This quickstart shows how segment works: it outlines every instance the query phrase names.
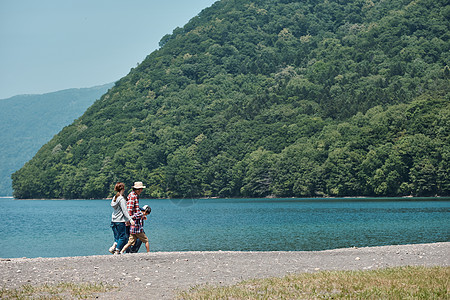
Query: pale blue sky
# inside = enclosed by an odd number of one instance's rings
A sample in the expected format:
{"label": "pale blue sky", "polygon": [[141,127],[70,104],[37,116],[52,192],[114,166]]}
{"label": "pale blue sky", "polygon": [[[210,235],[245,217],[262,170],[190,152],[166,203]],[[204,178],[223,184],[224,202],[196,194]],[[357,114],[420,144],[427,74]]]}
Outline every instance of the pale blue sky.
{"label": "pale blue sky", "polygon": [[116,81],[125,75],[149,54],[158,48],[159,41],[165,34],[172,33],[173,29],[183,26],[203,9],[212,5],[216,0],[43,0],[0,0],[0,99],[22,94],[41,94],[65,89],[90,87]]}

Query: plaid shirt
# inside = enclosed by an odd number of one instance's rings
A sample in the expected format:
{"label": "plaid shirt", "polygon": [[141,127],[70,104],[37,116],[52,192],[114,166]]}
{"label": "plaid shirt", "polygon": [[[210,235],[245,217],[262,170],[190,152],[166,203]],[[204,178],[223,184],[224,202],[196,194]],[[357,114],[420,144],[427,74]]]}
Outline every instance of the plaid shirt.
{"label": "plaid shirt", "polygon": [[133,216],[135,213],[140,212],[139,205],[139,199],[137,194],[133,191],[128,195],[127,202],[127,209],[130,216]]}
{"label": "plaid shirt", "polygon": [[130,234],[137,234],[145,231],[143,230],[144,222],[144,215],[139,209],[139,211],[135,213],[132,217],[132,218],[135,222],[135,225],[131,225],[130,232]]}

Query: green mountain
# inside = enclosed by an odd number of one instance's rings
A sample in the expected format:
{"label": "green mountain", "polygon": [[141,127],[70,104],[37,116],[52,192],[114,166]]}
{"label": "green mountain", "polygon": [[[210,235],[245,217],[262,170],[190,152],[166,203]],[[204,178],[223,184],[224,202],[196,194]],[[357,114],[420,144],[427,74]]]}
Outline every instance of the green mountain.
{"label": "green mountain", "polygon": [[73,89],[69,89],[52,93],[27,95],[22,95],[0,100],[0,127],[2,130],[0,133],[0,157],[2,158],[0,162],[0,196],[11,196],[13,192],[12,189],[11,174],[19,169],[29,160],[33,157],[38,150],[65,126],[69,125],[77,118],[82,115],[85,110],[111,88],[114,84],[108,84],[91,88]]}
{"label": "green mountain", "polygon": [[352,0],[221,0],[201,12],[184,26],[163,37],[158,48],[95,103],[78,119],[41,148],[34,158],[12,176],[15,198],[100,198],[110,195],[115,181],[123,181],[129,188],[137,179],[148,185],[142,197],[269,197],[450,195],[450,97],[449,89],[450,67],[450,6],[446,0]]}

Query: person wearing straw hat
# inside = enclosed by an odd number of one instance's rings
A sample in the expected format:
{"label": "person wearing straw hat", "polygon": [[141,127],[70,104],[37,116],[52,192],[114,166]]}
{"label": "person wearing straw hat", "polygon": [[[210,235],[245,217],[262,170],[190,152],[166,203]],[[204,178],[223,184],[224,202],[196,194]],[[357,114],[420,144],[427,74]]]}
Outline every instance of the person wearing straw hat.
{"label": "person wearing straw hat", "polygon": [[[137,181],[139,182],[134,182],[134,184],[132,187],[132,192],[128,195],[127,202],[127,209],[130,216],[133,216],[135,213],[140,212],[139,200],[139,196],[144,188],[146,188],[147,187],[143,185],[143,182]],[[142,243],[142,241],[138,239],[137,239],[134,245],[128,248],[126,252],[137,253]],[[129,238],[131,226],[128,224],[127,229],[128,236]]]}

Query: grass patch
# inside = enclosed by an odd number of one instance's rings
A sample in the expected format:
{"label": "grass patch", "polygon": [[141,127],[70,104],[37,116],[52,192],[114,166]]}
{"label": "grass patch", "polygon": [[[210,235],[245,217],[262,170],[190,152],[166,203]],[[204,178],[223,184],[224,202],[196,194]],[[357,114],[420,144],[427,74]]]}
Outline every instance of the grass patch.
{"label": "grass patch", "polygon": [[204,286],[197,286],[188,291],[181,292],[176,299],[311,299],[450,299],[449,291],[450,279],[450,267],[400,267],[366,271],[328,271],[290,275],[280,278],[257,279],[244,281],[235,285],[222,287]]}
{"label": "grass patch", "polygon": [[116,288],[109,285],[105,285],[101,283],[83,283],[79,284],[71,283],[61,283],[54,285],[50,285],[46,284],[38,286],[25,285],[17,289],[0,288],[0,299],[65,299],[69,298],[82,299],[95,298],[95,294],[107,292]]}

